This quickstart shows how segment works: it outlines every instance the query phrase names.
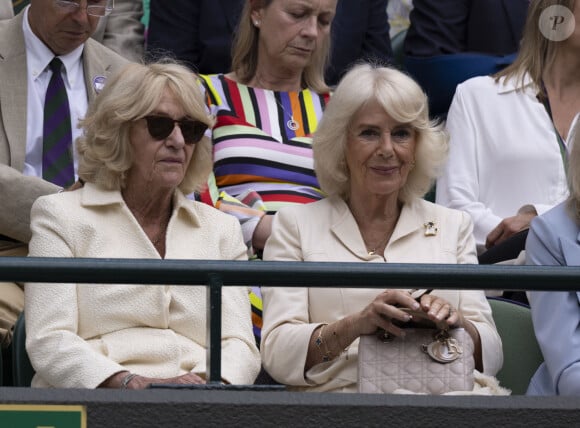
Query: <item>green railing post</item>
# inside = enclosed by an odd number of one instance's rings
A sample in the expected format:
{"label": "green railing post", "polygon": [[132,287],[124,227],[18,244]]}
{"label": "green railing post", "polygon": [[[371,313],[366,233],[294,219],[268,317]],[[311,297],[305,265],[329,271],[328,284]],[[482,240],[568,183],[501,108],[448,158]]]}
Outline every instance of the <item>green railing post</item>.
{"label": "green railing post", "polygon": [[220,276],[216,274],[210,274],[207,289],[207,337],[206,360],[207,364],[206,373],[206,382],[212,384],[217,384],[221,383],[221,310],[222,290],[223,282]]}

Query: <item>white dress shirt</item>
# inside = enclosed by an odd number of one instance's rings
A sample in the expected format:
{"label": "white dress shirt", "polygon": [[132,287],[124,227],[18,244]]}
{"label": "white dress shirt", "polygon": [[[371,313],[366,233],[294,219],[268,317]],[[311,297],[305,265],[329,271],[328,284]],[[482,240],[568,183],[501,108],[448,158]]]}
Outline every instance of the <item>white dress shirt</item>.
{"label": "white dress shirt", "polygon": [[543,105],[536,98],[537,91],[529,78],[525,78],[523,87],[517,90],[513,81],[497,84],[492,77],[484,76],[471,79],[459,85],[448,113],[447,128],[450,135],[450,154],[444,174],[437,181],[436,202],[443,205],[468,212],[473,220],[478,253],[483,251],[487,235],[506,217],[514,216],[523,205],[532,204],[540,214],[567,198],[568,192],[565,171],[554,127]]}
{"label": "white dress shirt", "polygon": [[[28,21],[28,10],[25,10],[26,16],[23,22],[23,30],[26,47],[27,75],[27,108],[26,131],[27,138],[25,163],[23,175],[42,177],[43,129],[44,105],[46,92],[52,73],[48,66],[55,55],[32,31]],[[77,126],[79,119],[85,116],[88,106],[88,98],[85,83],[82,60],[83,44],[68,54],[59,56],[64,66],[65,70],[62,74],[68,97],[71,116],[71,128],[73,140],[73,153],[75,176],[78,162],[74,141],[81,135],[82,131]]]}

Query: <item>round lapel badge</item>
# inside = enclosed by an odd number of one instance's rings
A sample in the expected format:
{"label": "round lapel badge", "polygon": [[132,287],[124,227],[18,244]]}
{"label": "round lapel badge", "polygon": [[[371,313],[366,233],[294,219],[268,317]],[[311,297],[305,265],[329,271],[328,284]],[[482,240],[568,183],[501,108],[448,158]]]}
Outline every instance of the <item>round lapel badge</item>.
{"label": "round lapel badge", "polygon": [[93,78],[93,86],[96,93],[99,94],[102,90],[105,84],[106,80],[105,76],[100,75]]}

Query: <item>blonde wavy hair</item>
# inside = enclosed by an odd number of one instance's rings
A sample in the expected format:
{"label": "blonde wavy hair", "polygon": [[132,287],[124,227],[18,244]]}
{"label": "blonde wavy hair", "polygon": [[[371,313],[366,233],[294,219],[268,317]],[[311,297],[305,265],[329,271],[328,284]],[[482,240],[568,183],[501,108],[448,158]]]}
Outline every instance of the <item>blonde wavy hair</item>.
{"label": "blonde wavy hair", "polygon": [[515,79],[516,84],[519,88],[523,87],[525,77],[527,73],[538,90],[542,87],[542,83],[543,74],[553,63],[558,47],[561,42],[552,41],[546,38],[540,30],[539,22],[542,12],[547,8],[551,6],[563,6],[573,11],[575,4],[575,0],[531,0],[528,11],[518,55],[512,64],[494,75],[496,82],[503,78],[507,80]]}
{"label": "blonde wavy hair", "polygon": [[[89,107],[86,117],[79,123],[83,128],[83,135],[76,141],[79,154],[79,177],[87,182],[94,183],[107,190],[119,190],[125,187],[126,173],[132,167],[134,160],[133,148],[130,143],[130,131],[134,122],[152,113],[159,104],[165,90],[169,90],[182,107],[186,116],[204,123],[209,127],[213,126],[213,119],[208,113],[197,77],[186,67],[167,60],[146,65],[133,63],[126,65],[116,74],[107,80],[105,87]],[[179,187],[185,195],[203,187],[212,168],[211,140],[205,135],[195,146],[189,166]]]}
{"label": "blonde wavy hair", "polygon": [[348,201],[350,188],[350,177],[345,156],[346,146],[352,119],[358,110],[373,101],[378,102],[389,116],[397,122],[410,125],[416,133],[415,167],[410,171],[408,178],[399,194],[399,199],[406,203],[415,198],[424,196],[430,189],[446,161],[448,150],[448,137],[441,124],[429,119],[428,102],[426,95],[415,81],[397,69],[367,64],[354,66],[342,79],[328,104],[322,119],[313,138],[313,154],[316,174],[322,190],[328,195],[337,195]]}
{"label": "blonde wavy hair", "polygon": [[[241,83],[248,84],[255,75],[257,70],[258,58],[259,29],[252,24],[251,15],[252,11],[263,8],[268,8],[274,0],[247,0],[244,5],[234,40],[232,52],[232,69]],[[329,62],[330,48],[330,32],[328,36],[321,45],[317,45],[312,57],[311,61],[304,70],[302,76],[302,84],[304,88],[309,88],[320,94],[329,92],[330,90],[324,79],[324,72]]]}

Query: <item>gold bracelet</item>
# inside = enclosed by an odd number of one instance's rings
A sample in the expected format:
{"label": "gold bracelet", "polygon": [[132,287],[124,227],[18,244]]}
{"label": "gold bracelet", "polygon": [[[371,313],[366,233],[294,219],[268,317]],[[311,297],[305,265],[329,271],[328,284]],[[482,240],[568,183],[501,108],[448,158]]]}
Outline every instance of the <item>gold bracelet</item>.
{"label": "gold bracelet", "polygon": [[[327,344],[322,335],[324,328],[329,324],[322,324],[322,326],[319,331],[318,337],[316,338],[315,343],[321,354],[323,362],[327,362],[331,360],[332,358],[331,352],[329,350]],[[321,348],[324,347],[324,350]]]}

